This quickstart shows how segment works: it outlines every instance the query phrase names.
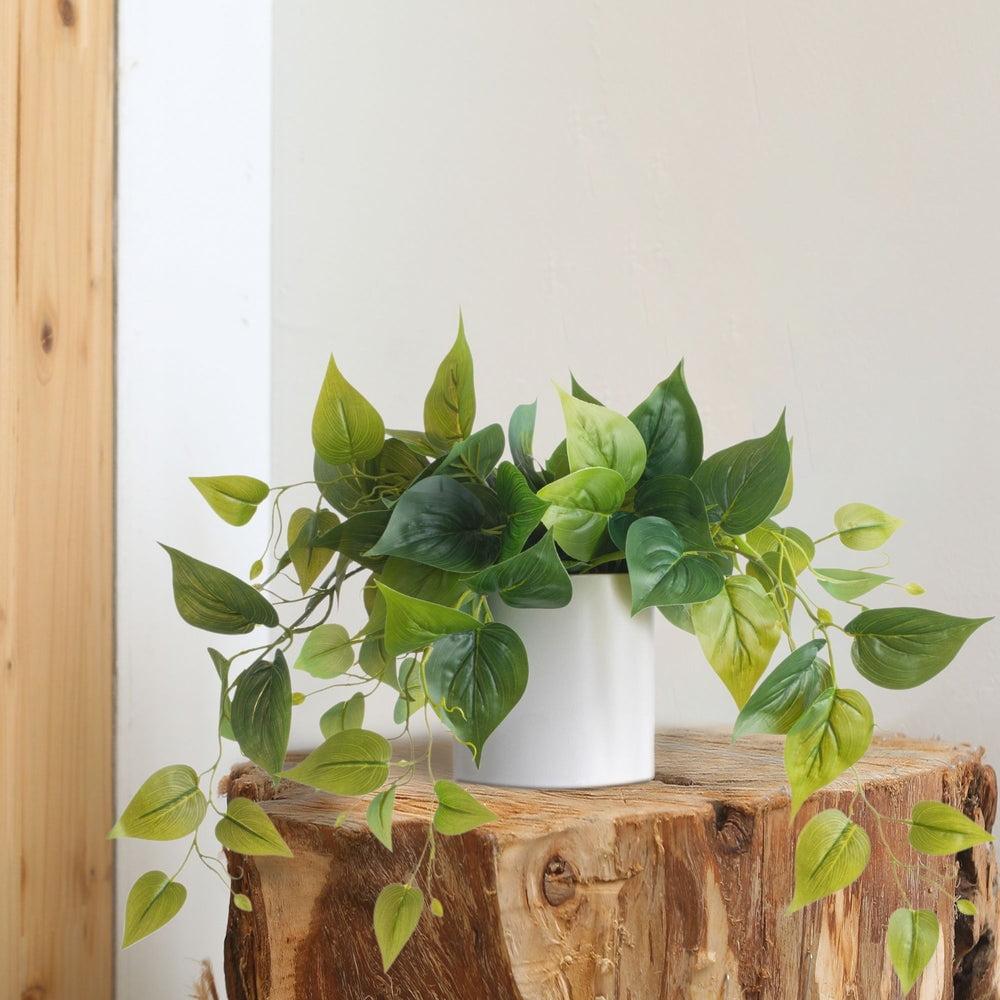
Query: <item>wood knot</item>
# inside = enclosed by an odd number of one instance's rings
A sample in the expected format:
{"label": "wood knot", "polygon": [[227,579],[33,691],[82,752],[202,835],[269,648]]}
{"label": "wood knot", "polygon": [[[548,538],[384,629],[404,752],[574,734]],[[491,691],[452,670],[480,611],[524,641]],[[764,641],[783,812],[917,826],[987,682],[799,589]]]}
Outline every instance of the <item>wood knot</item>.
{"label": "wood knot", "polygon": [[715,803],[713,807],[715,816],[715,830],[718,843],[723,852],[733,854],[744,853],[749,847],[753,837],[756,817],[751,813],[738,807],[723,803]]}
{"label": "wood knot", "polygon": [[73,27],[76,22],[76,12],[72,0],[58,0],[57,6],[60,18],[65,27]]}
{"label": "wood knot", "polygon": [[550,905],[559,906],[569,901],[575,894],[576,876],[571,864],[557,854],[549,860],[545,867],[542,880],[543,894]]}
{"label": "wood knot", "polygon": [[50,353],[53,347],[54,341],[54,332],[50,323],[47,321],[43,324],[40,336],[41,347],[45,353]]}

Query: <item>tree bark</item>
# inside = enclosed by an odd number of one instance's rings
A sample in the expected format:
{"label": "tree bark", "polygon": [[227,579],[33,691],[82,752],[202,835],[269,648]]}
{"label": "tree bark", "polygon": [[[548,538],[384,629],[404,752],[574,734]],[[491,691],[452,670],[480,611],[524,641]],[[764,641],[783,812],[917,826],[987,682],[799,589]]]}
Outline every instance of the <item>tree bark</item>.
{"label": "tree bark", "polygon": [[[944,931],[937,952],[910,996],[919,999],[1000,1000],[1000,963],[995,946],[1000,903],[995,855],[988,844],[949,858],[922,859],[908,847],[906,824],[883,823],[884,838],[847,776],[813,798],[791,822],[779,740],[761,736],[732,743],[726,735],[676,731],[658,736],[656,779],[644,784],[592,791],[544,792],[473,787],[473,792],[502,820],[459,837],[439,837],[432,888],[423,870],[417,884],[444,904],[443,920],[425,913],[415,934],[388,974],[383,974],[371,922],[375,897],[386,882],[405,880],[420,855],[434,802],[429,786],[415,779],[397,792],[393,853],[382,847],[365,827],[363,803],[336,825],[348,802],[286,781],[277,786],[251,764],[234,768],[227,791],[259,800],[295,852],[294,859],[230,857],[230,870],[253,903],[252,914],[231,909],[226,945],[226,975],[230,1000],[669,1000],[677,998],[868,1000],[901,996],[883,946],[888,916],[901,904],[936,911]],[[977,749],[898,739],[877,740],[857,771],[870,804],[886,817],[907,817],[917,800],[945,801],[990,828],[996,815],[996,777]],[[872,859],[864,876],[848,889],[790,916],[785,911],[793,890],[794,835],[817,811],[835,806],[857,819],[872,835]],[[938,886],[912,868],[893,869],[887,844],[908,865],[925,864]],[[957,915],[951,891],[976,903],[976,917]],[[448,774],[448,753],[443,745],[435,748],[436,776]]]}

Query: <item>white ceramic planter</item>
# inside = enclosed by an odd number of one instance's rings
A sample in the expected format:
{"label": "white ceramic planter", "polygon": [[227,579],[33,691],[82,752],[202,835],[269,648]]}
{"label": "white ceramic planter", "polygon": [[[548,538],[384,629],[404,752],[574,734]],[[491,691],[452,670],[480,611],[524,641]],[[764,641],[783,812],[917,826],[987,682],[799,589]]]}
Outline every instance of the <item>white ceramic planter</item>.
{"label": "white ceramic planter", "polygon": [[525,643],[529,665],[529,682],[520,701],[487,741],[478,770],[468,749],[456,743],[453,769],[458,780],[496,785],[536,788],[580,788],[631,783],[652,779],[654,771],[654,665],[653,618],[650,610],[631,618],[629,581],[625,574],[573,576],[574,595],[569,606],[555,610],[512,609],[498,600],[490,604],[495,619],[512,627]]}

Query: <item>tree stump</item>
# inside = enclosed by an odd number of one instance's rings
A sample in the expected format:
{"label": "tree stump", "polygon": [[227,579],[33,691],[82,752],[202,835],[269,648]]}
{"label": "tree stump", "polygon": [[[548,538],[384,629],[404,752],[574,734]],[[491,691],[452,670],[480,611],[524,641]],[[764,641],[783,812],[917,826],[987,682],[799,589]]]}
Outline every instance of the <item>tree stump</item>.
{"label": "tree stump", "polygon": [[[352,803],[286,781],[276,786],[251,764],[234,768],[227,792],[259,800],[294,851],[294,859],[229,857],[237,889],[252,898],[253,913],[231,909],[226,945],[226,975],[230,1000],[625,1000],[819,998],[865,1000],[901,996],[883,947],[887,919],[898,905],[936,910],[943,930],[940,948],[911,994],[914,998],[1000,999],[1000,966],[995,942],[1000,913],[996,859],[988,844],[949,858],[926,859],[935,879],[977,904],[976,917],[958,915],[951,897],[909,868],[898,870],[907,898],[901,898],[885,843],[847,776],[819,794],[791,821],[779,739],[758,736],[732,744],[726,734],[670,732],[658,735],[656,779],[648,783],[600,790],[536,792],[477,787],[471,789],[502,820],[459,837],[439,837],[433,892],[443,903],[446,917],[436,920],[426,909],[417,931],[388,974],[383,973],[372,928],[374,898],[385,883],[404,880],[422,850],[434,800],[428,784],[413,780],[397,792],[392,854],[367,831],[362,803],[337,827],[337,819]],[[878,739],[856,771],[870,803],[886,817],[907,817],[914,802],[943,800],[990,828],[996,815],[996,777],[975,748],[896,739]],[[785,913],[793,888],[794,833],[816,812],[834,806],[854,816],[872,835],[872,860],[863,878],[851,887],[792,916]],[[909,849],[905,824],[885,823],[885,839],[897,856],[914,866],[922,860]],[[450,755],[443,744],[435,747],[436,776],[448,775]]]}

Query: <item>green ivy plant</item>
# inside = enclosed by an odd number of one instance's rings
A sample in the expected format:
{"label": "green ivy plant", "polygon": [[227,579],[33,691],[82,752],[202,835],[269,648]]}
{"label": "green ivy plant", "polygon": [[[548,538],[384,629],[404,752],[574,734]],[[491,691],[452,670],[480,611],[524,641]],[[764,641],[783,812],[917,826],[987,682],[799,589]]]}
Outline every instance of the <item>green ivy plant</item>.
{"label": "green ivy plant", "polygon": [[[492,733],[523,695],[530,666],[517,632],[491,618],[491,599],[519,608],[558,608],[570,603],[573,575],[600,572],[628,573],[634,614],[654,606],[676,627],[692,633],[737,706],[734,739],[758,732],[783,735],[793,811],[863,758],[873,738],[873,713],[865,694],[842,683],[833,640],[849,639],[853,667],[868,684],[899,690],[922,684],[946,668],[972,633],[988,619],[959,617],[914,606],[867,608],[860,599],[898,584],[875,568],[845,569],[816,554],[830,541],[862,553],[883,546],[901,522],[868,503],[848,503],[833,514],[833,530],[819,538],[782,520],[793,491],[792,450],[783,413],[768,433],[704,457],[701,421],[679,364],[627,417],[607,408],[571,378],[570,392],[559,391],[567,434],[544,462],[533,456],[535,403],[515,407],[506,436],[498,423],[476,430],[473,363],[460,320],[458,338],[440,365],[424,403],[423,430],[391,429],[330,359],[313,418],[314,472],[308,483],[277,487],[240,475],[193,478],[193,485],[227,524],[244,525],[271,499],[272,537],[245,580],[168,546],[176,607],[185,622],[210,632],[233,636],[266,629],[263,641],[233,656],[207,650],[219,682],[219,756],[201,773],[185,764],[163,768],[144,782],[111,834],[153,840],[189,839],[189,850],[176,874],[143,874],[128,895],[123,945],[128,946],[171,920],[186,900],[179,869],[195,855],[230,885],[226,870],[199,846],[199,831],[209,808],[217,814],[215,837],[236,854],[289,856],[291,851],[260,805],[241,797],[217,807],[212,790],[225,739],[267,772],[344,797],[368,797],[365,816],[373,835],[391,852],[395,792],[420,766],[432,771],[429,752],[414,758],[393,753],[393,743],[410,733],[412,719],[437,716],[480,762]],[[830,808],[808,820],[797,839],[792,912],[841,889],[860,877],[870,857],[870,838],[860,821],[862,812],[884,843],[883,823],[907,822],[913,849],[925,855],[952,854],[992,838],[959,812],[939,802],[920,802],[906,820],[884,817],[867,802],[860,784],[849,814]],[[435,836],[457,836],[497,818],[460,785],[439,779],[433,785],[437,803],[424,852],[405,882],[383,887],[374,908],[374,932],[387,970],[414,932],[427,905],[436,918],[445,912],[432,893]],[[934,912],[907,908],[905,897],[887,927],[887,947],[904,989],[909,990],[936,948],[940,929]],[[318,749],[285,770],[293,707],[314,696],[327,699]],[[365,626],[354,634],[330,619],[346,580],[364,573]],[[393,739],[364,727],[366,699],[380,687],[396,693]],[[312,488],[314,497],[283,520],[282,503],[290,491]],[[806,592],[807,581],[849,610],[844,621]],[[320,686],[306,694],[293,690],[292,676],[316,679]],[[782,641],[789,650],[765,677]],[[805,622],[806,637],[794,638],[793,620]],[[233,905],[248,911],[252,901],[235,893]],[[924,589],[912,582],[899,589],[918,597]],[[971,900],[956,900],[962,913],[973,912]]]}

